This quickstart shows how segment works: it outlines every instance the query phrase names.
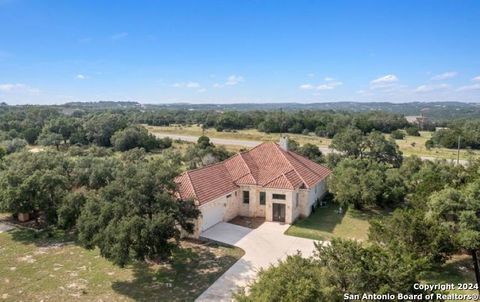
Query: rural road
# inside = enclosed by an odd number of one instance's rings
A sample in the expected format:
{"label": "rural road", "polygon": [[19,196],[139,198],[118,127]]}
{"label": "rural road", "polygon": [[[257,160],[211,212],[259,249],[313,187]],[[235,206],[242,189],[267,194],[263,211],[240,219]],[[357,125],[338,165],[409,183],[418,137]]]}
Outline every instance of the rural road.
{"label": "rural road", "polygon": [[[214,144],[221,145],[240,146],[252,148],[262,143],[262,141],[241,140],[233,139],[211,138],[210,136],[210,141]],[[156,132],[155,135],[160,138],[166,137],[170,137],[172,139],[176,140],[180,140],[190,142],[197,142],[198,136],[181,135],[168,133],[162,133]],[[332,153],[334,150],[330,148],[323,147],[319,147],[320,151],[324,154]],[[440,158],[424,156],[420,158],[423,160],[429,160],[442,159]],[[459,160],[460,164],[464,165],[468,164],[468,160]],[[447,161],[456,162],[456,160],[452,159],[447,159]]]}
{"label": "rural road", "polygon": [[[249,147],[253,148],[254,147],[262,143],[261,141],[238,140],[234,139],[230,139],[212,138],[210,136],[210,141],[214,144],[221,145],[225,145]],[[180,140],[190,142],[197,142],[198,138],[197,136],[177,135],[178,134],[164,133],[160,133],[156,132],[154,133],[157,137],[161,138],[165,137],[169,137],[174,140]]]}
{"label": "rural road", "polygon": [[[262,143],[262,141],[243,140],[231,139],[214,138],[210,137],[210,140],[213,144],[222,145],[239,146],[252,148]],[[160,138],[169,137],[174,140],[180,140],[190,142],[197,142],[198,138],[197,136],[180,135],[176,134],[166,133],[160,133],[156,132],[153,134]],[[333,152],[331,148],[320,147],[321,152],[325,154]]]}

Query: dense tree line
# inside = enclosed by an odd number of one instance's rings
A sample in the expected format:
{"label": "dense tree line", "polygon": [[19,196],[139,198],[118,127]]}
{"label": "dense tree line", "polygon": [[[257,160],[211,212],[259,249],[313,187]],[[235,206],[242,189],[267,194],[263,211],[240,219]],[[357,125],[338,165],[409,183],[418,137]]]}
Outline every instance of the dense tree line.
{"label": "dense tree line", "polygon": [[[119,108],[85,109],[62,112],[57,107],[47,106],[22,106],[18,107],[2,106],[0,110],[0,141],[4,145],[10,145],[10,150],[20,149],[21,144],[39,144],[56,146],[58,148],[63,144],[79,145],[94,144],[107,147],[112,146],[111,138],[116,131],[122,130],[129,125],[144,124],[159,126],[167,126],[172,124],[189,125],[200,125],[205,128],[214,128],[219,131],[233,131],[252,128],[267,133],[299,133],[331,138],[350,129],[357,129],[365,135],[374,132],[390,133],[393,139],[403,139],[406,134],[416,136],[420,135],[418,127],[409,124],[402,115],[380,111],[360,112],[335,111],[331,110],[269,111],[234,111],[163,109],[155,109],[141,110],[136,107],[124,109]],[[473,120],[463,120],[448,123],[446,128],[436,131],[427,143],[427,148],[436,147],[457,148],[459,138],[461,148],[480,149],[480,123]]]}
{"label": "dense tree line", "polygon": [[80,243],[88,248],[99,248],[102,255],[122,266],[133,260],[158,260],[167,258],[178,243],[182,231],[193,232],[193,222],[199,213],[192,201],[177,200],[172,194],[174,188],[173,179],[178,174],[181,163],[177,154],[167,154],[151,159],[146,159],[144,149],[133,149],[122,154],[121,158],[109,156],[105,157],[96,157],[90,154],[74,158],[64,152],[51,151],[34,153],[30,152],[18,152],[3,158],[0,164],[0,210],[12,213],[28,213],[35,219],[38,227],[63,229],[77,235]]}
{"label": "dense tree line", "polygon": [[480,149],[480,121],[474,120],[468,120],[466,121],[459,121],[449,124],[447,128],[440,129],[435,131],[430,141],[426,142],[431,146],[435,146],[456,149],[460,143],[460,148]]}
{"label": "dense tree line", "polygon": [[[87,248],[99,248],[103,256],[122,266],[133,260],[150,260],[154,261],[166,259],[178,244],[182,232],[190,233],[194,231],[194,220],[200,213],[191,201],[177,200],[174,196],[174,185],[173,180],[182,167],[197,167],[223,160],[233,155],[222,147],[217,147],[211,143],[208,137],[200,137],[197,144],[189,144],[184,155],[168,150],[154,156],[146,156],[149,150],[169,147],[172,143],[171,139],[158,140],[142,126],[128,126],[118,131],[96,131],[99,139],[113,134],[110,140],[112,148],[100,146],[94,144],[89,147],[68,144],[74,128],[61,117],[62,120],[53,119],[46,123],[44,132],[54,131],[60,136],[59,143],[67,146],[59,151],[55,148],[40,152],[18,151],[8,155],[5,149],[0,155],[0,210],[14,214],[27,213],[35,222],[35,226],[41,229],[61,229],[76,235],[79,242]],[[115,125],[120,117],[102,116],[101,125],[110,119]]]}
{"label": "dense tree line", "polygon": [[[423,161],[415,157],[407,158],[398,169],[380,162],[357,158],[347,157],[340,161],[333,174],[335,178],[331,190],[335,199],[346,207],[360,203],[364,208],[373,205],[394,208],[393,214],[372,220],[367,242],[339,239],[334,239],[328,244],[317,244],[315,256],[306,258],[301,255],[294,255],[266,269],[260,271],[258,279],[250,284],[249,292],[241,291],[235,295],[236,301],[344,301],[344,294],[415,294],[424,293],[414,289],[413,284],[421,282],[423,273],[443,264],[454,254],[468,252],[471,256],[473,268],[478,275],[478,251],[480,247],[480,178],[478,174],[480,162],[472,162],[467,167],[454,165],[445,161]],[[385,186],[385,179],[389,178],[386,171],[395,174],[395,181]]]}
{"label": "dense tree line", "polygon": [[144,127],[134,124],[134,114],[129,111],[101,111],[88,113],[76,111],[69,115],[63,114],[50,107],[37,107],[13,108],[7,107],[0,111],[1,122],[0,127],[0,141],[7,153],[11,153],[20,150],[28,144],[37,144],[47,146],[54,146],[58,149],[63,145],[67,146],[74,145],[80,146],[89,145],[95,145],[103,147],[113,147],[117,150],[123,151],[137,147],[147,150],[168,148],[171,144],[171,139],[158,139],[149,133]]}
{"label": "dense tree line", "polygon": [[401,115],[377,111],[360,113],[332,111],[328,110],[276,111],[228,111],[224,112],[199,110],[192,111],[184,110],[160,110],[135,113],[133,118],[139,123],[162,126],[173,124],[198,124],[207,127],[212,127],[219,131],[231,131],[252,128],[268,133],[314,133],[319,136],[332,138],[336,134],[348,127],[355,127],[366,133],[377,131],[388,133],[398,129],[402,129],[408,126],[406,119]]}
{"label": "dense tree line", "polygon": [[[250,128],[269,133],[293,133],[314,134],[318,136],[331,138],[349,128],[359,129],[364,135],[376,131],[384,133],[391,133],[394,139],[403,139],[405,132],[396,130],[404,129],[408,135],[419,136],[419,127],[409,125],[403,115],[379,111],[356,112],[325,110],[291,110],[287,111],[275,110],[225,111],[206,109],[191,110],[181,109],[168,109],[152,106],[145,109],[135,106],[124,108],[117,106],[86,107],[81,109],[75,109],[50,106],[0,106],[0,141],[5,145],[20,146],[23,142],[58,146],[62,144],[96,144],[100,146],[112,146],[111,138],[115,132],[133,124],[145,124],[157,126],[167,126],[172,124],[189,125],[195,124],[207,128],[214,128],[220,131],[232,131]],[[457,148],[459,138],[461,148],[480,149],[480,122],[473,120],[455,120],[451,122],[439,124],[447,127],[435,132],[426,147],[436,147]],[[436,125],[430,124],[430,128]]]}
{"label": "dense tree line", "polygon": [[[443,265],[452,255],[466,252],[471,256],[472,266],[477,276],[477,284],[480,280],[480,271],[478,267],[478,252],[480,248],[480,175],[480,161],[472,161],[466,166],[453,164],[446,161],[424,161],[414,156],[398,161],[389,159],[402,157],[393,141],[377,137],[375,132],[365,135],[358,129],[349,128],[333,137],[333,144],[343,152],[335,155],[335,161],[324,159],[334,169],[328,185],[334,200],[344,211],[350,207],[362,210],[383,208],[392,214],[371,220],[368,235],[368,242],[359,242],[351,240],[333,239],[328,245],[316,245],[317,253],[312,257],[306,258],[300,255],[291,256],[275,265],[260,271],[258,279],[251,283],[248,292],[240,291],[235,297],[237,301],[344,301],[344,294],[385,293],[419,294],[412,285],[421,281],[424,272]],[[374,145],[367,142],[371,139],[375,140]],[[374,152],[368,148],[375,145]],[[293,148],[300,148],[293,142]]]}
{"label": "dense tree line", "polygon": [[[316,244],[316,251],[313,257],[305,258],[299,254],[287,257],[287,259],[267,269],[260,270],[258,277],[250,286],[248,295],[243,290],[235,295],[236,301],[246,302],[251,301],[334,301],[357,300],[361,299],[345,299],[343,295],[368,294],[397,294],[412,295],[421,293],[412,286],[420,280],[420,272],[425,266],[423,261],[401,253],[395,249],[386,249],[376,244],[364,245],[358,242],[348,240],[334,239],[327,245]],[[378,299],[366,299],[372,301]]]}

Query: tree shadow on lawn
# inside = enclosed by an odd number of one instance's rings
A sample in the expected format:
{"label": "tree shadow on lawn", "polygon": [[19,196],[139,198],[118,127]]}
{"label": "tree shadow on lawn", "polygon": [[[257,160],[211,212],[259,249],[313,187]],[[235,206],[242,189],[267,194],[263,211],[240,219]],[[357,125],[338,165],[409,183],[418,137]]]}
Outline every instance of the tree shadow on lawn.
{"label": "tree shadow on lawn", "polygon": [[356,219],[367,220],[367,221],[372,219],[381,217],[389,214],[393,211],[389,209],[374,208],[372,207],[366,207],[361,210],[357,210],[352,208],[348,210],[348,215],[352,216],[351,217]]}
{"label": "tree shadow on lawn", "polygon": [[[238,260],[242,257],[244,253],[241,249],[205,240],[181,240],[181,248],[176,249],[170,261],[161,264],[135,263],[128,266],[123,270],[130,270],[133,275],[130,280],[126,279],[113,281],[111,287],[117,293],[138,301],[193,301]],[[4,232],[9,234],[12,240],[26,245],[32,244],[38,247],[46,247],[72,245],[78,245],[73,236],[59,230],[39,231],[23,228],[17,228]]]}
{"label": "tree shadow on lawn", "polygon": [[359,240],[365,240],[369,225],[369,221],[374,218],[385,216],[389,212],[388,210],[373,208],[366,208],[362,210],[356,210],[352,208],[345,209],[340,213],[338,204],[330,201],[327,206],[318,208],[309,217],[298,220],[294,225],[287,230],[286,234],[296,236],[318,240],[329,240],[333,237],[353,238]]}
{"label": "tree shadow on lawn", "polygon": [[183,243],[187,245],[180,249],[175,250],[170,262],[156,265],[150,265],[143,263],[136,263],[131,266],[134,276],[132,280],[128,281],[117,281],[112,284],[113,290],[120,294],[131,298],[137,301],[193,301],[238,260],[243,255],[237,255],[233,253],[234,249],[214,242],[202,242],[198,240],[190,240]]}
{"label": "tree shadow on lawn", "polygon": [[300,228],[304,228],[313,230],[327,232],[331,233],[337,225],[341,223],[346,214],[345,211],[341,213],[338,212],[338,205],[330,203],[327,206],[318,208],[309,217],[303,218],[298,221],[293,225]]}
{"label": "tree shadow on lawn", "polygon": [[50,246],[56,244],[58,245],[75,244],[75,239],[73,235],[69,234],[64,231],[55,229],[35,230],[24,228],[19,228],[17,227],[7,232],[11,235],[12,240],[19,242],[23,244],[33,244],[38,247],[43,247]]}
{"label": "tree shadow on lawn", "polygon": [[462,283],[476,283],[475,278],[473,264],[470,255],[454,255],[451,260],[450,258],[445,264],[437,266],[433,268],[429,271],[423,273],[422,279],[431,284]]}

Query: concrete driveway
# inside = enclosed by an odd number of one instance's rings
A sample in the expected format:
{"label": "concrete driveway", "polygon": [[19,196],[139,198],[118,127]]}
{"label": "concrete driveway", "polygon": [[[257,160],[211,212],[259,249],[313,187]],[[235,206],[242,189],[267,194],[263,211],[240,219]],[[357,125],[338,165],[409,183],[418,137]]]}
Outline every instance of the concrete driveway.
{"label": "concrete driveway", "polygon": [[14,227],[10,225],[4,223],[0,223],[0,233],[10,231],[8,230],[14,229]]}
{"label": "concrete driveway", "polygon": [[245,255],[228,270],[214,283],[203,293],[198,297],[196,301],[231,301],[232,293],[240,287],[244,287],[254,279],[259,269],[267,267],[271,264],[275,264],[279,260],[284,258],[288,255],[295,254],[298,250],[305,256],[309,256],[313,254],[314,248],[314,241],[307,239],[284,235],[284,233],[290,225],[273,222],[266,222],[256,229],[251,229],[236,225],[222,222],[203,232],[201,236],[210,239],[239,247],[245,251]]}

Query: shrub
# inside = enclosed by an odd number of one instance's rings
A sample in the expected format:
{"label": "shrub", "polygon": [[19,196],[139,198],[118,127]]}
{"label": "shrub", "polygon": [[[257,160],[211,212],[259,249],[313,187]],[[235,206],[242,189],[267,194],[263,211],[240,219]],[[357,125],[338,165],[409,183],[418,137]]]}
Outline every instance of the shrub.
{"label": "shrub", "polygon": [[396,131],[392,131],[391,136],[394,139],[398,139],[400,140],[405,138],[405,133],[400,130],[394,130]]}
{"label": "shrub", "polygon": [[405,129],[407,134],[411,136],[420,136],[420,134],[418,128],[414,126],[410,126],[412,127],[408,127]]}
{"label": "shrub", "polygon": [[3,146],[8,154],[10,154],[19,151],[27,146],[28,142],[24,139],[14,138],[15,139],[5,141],[3,142]]}
{"label": "shrub", "polygon": [[430,139],[426,141],[425,144],[426,149],[429,150],[434,147],[434,142]]}
{"label": "shrub", "polygon": [[[111,139],[112,144],[116,150],[121,151],[126,151],[135,148],[143,148],[147,151],[161,147],[160,141],[153,135],[149,133],[147,129],[142,126],[131,126],[121,130],[115,132]],[[163,146],[171,146],[171,140],[167,140]]]}

